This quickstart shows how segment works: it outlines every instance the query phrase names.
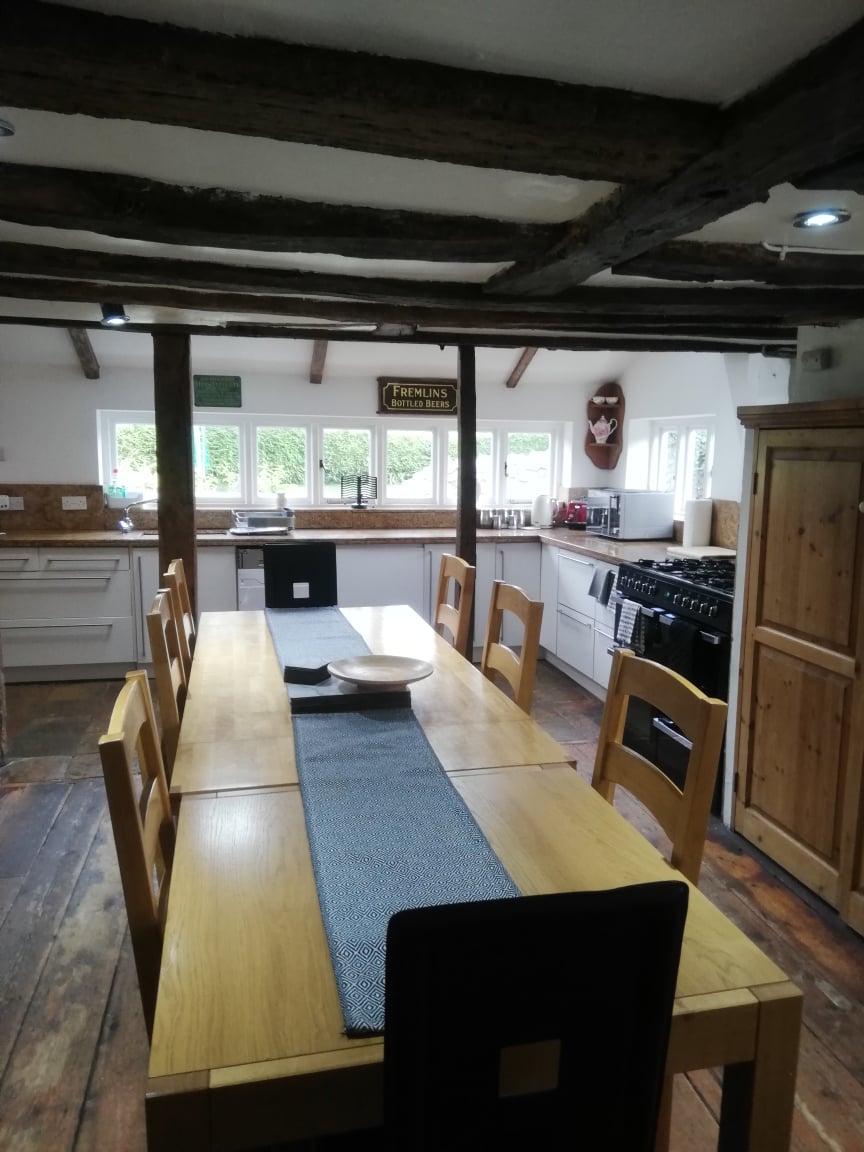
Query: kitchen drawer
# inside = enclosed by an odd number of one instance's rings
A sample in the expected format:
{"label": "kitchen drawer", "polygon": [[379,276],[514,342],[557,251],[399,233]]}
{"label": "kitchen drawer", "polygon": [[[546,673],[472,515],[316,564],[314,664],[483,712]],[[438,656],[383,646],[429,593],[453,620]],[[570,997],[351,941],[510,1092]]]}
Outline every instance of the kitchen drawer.
{"label": "kitchen drawer", "polygon": [[56,549],[44,548],[39,550],[39,567],[42,572],[52,575],[87,573],[101,573],[110,574],[130,570],[130,553],[128,548],[118,549],[80,549],[68,548]]}
{"label": "kitchen drawer", "polygon": [[8,549],[2,548],[0,552],[0,580],[5,576],[14,576],[24,572],[34,572],[38,570],[39,562],[38,549]]}
{"label": "kitchen drawer", "polygon": [[556,657],[593,680],[594,664],[594,625],[593,614],[589,616],[558,606],[557,644]]}
{"label": "kitchen drawer", "polygon": [[594,651],[593,658],[594,662],[592,678],[604,688],[608,687],[612,661],[612,650],[614,643],[614,638],[612,630],[595,624],[594,637]]}
{"label": "kitchen drawer", "polygon": [[13,620],[89,618],[105,619],[132,615],[132,597],[131,574],[128,570],[115,573],[97,568],[86,570],[56,571],[52,570],[28,573],[17,579],[0,579],[0,623]]}
{"label": "kitchen drawer", "polygon": [[560,549],[558,567],[558,605],[567,607],[575,612],[594,617],[595,599],[588,594],[597,566],[597,562],[587,557],[577,556]]}
{"label": "kitchen drawer", "polygon": [[4,661],[6,668],[54,666],[107,663],[134,664],[134,634],[132,618],[127,615],[121,618],[82,619],[22,620],[0,624]]}

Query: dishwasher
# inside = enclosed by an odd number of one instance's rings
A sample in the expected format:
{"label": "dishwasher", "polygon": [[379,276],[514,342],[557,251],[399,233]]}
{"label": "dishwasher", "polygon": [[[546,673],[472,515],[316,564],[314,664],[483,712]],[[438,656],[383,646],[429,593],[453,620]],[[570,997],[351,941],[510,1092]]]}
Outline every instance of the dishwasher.
{"label": "dishwasher", "polygon": [[259,547],[242,547],[236,549],[237,587],[237,603],[239,611],[264,610],[265,604],[264,549]]}

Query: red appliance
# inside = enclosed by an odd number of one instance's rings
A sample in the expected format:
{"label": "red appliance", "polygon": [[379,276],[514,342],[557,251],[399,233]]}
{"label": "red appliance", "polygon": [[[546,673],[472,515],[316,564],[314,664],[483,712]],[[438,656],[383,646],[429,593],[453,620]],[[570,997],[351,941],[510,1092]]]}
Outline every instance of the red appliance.
{"label": "red appliance", "polygon": [[579,530],[585,530],[587,526],[588,512],[588,506],[586,502],[582,501],[571,501],[568,506],[566,516],[564,522],[568,528]]}

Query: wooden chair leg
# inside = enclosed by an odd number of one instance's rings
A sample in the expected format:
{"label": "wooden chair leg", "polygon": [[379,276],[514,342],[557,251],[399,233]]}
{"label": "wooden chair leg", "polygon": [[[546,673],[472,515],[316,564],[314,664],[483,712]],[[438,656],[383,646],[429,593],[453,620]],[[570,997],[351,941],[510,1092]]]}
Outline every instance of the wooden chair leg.
{"label": "wooden chair leg", "polygon": [[654,1152],[668,1152],[670,1144],[671,1132],[671,1121],[673,1090],[673,1075],[667,1075],[664,1082],[655,1140]]}

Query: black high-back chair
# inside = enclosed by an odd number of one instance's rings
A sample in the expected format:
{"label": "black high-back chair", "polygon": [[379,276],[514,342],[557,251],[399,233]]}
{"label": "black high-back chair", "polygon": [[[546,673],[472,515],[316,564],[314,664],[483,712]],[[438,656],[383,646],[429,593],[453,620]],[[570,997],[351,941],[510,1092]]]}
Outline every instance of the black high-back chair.
{"label": "black high-back chair", "polygon": [[682,881],[666,881],[605,891],[555,894],[423,908],[396,913],[389,923],[386,962],[384,1142],[405,1152],[517,1147],[647,1152],[653,1149],[689,890]]}

